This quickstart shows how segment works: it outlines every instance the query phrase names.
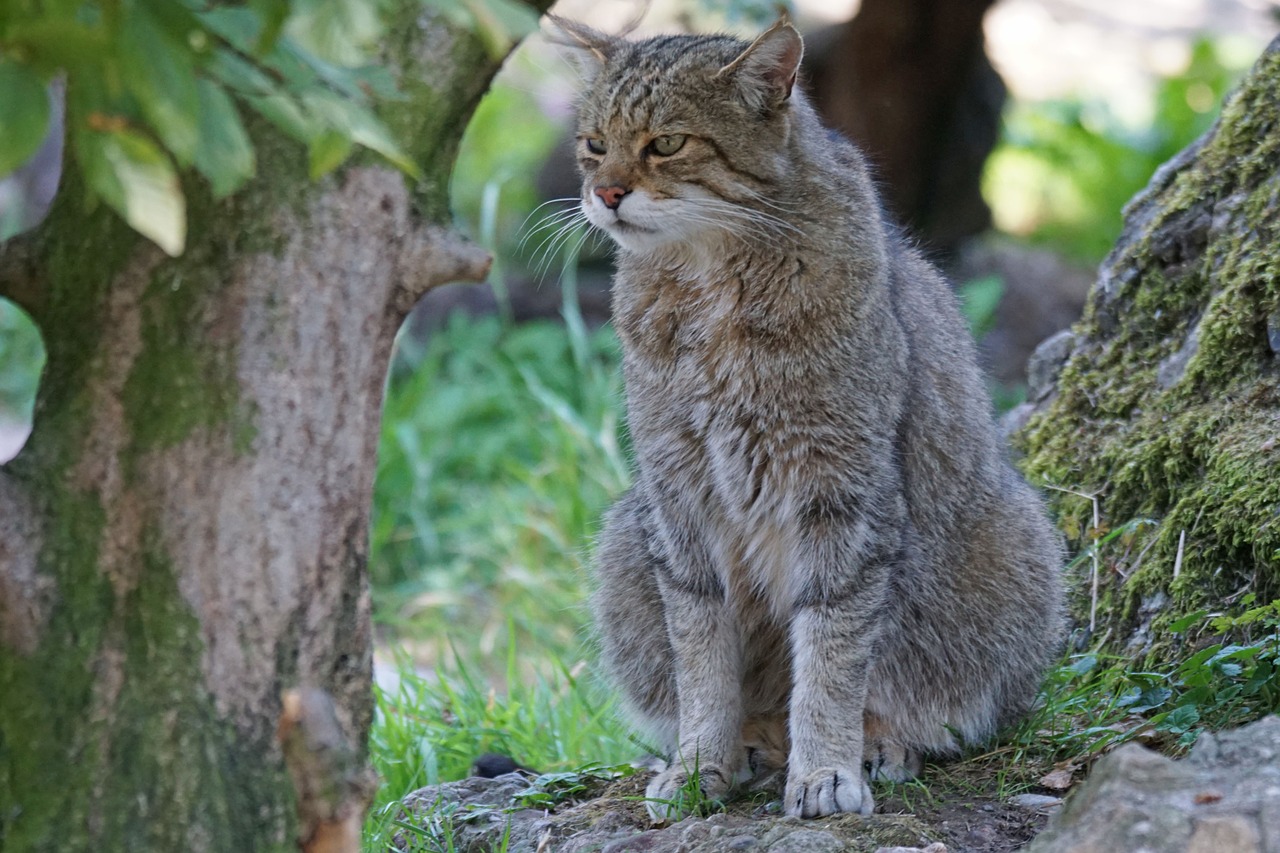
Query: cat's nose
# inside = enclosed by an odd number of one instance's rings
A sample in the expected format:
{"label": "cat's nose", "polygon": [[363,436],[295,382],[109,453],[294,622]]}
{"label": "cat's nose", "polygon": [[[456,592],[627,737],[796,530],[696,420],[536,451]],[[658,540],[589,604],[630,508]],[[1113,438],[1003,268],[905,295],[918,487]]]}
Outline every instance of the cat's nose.
{"label": "cat's nose", "polygon": [[616,210],[620,204],[621,200],[630,191],[625,188],[617,185],[606,187],[596,187],[593,192],[601,198],[605,205],[612,210]]}

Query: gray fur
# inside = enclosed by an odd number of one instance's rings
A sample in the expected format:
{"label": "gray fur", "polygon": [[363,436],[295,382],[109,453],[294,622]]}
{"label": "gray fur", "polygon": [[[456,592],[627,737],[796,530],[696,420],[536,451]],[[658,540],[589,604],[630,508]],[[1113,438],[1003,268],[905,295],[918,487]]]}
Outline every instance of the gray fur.
{"label": "gray fur", "polygon": [[[582,48],[586,70],[579,119],[584,214],[619,243],[613,318],[623,346],[627,403],[637,462],[636,485],[609,511],[598,546],[593,606],[606,666],[642,724],[674,757],[648,788],[651,799],[672,799],[696,761],[704,790],[712,796],[787,756],[786,812],[804,817],[873,809],[863,762],[881,777],[908,778],[924,753],[945,754],[983,740],[1026,709],[1063,632],[1059,544],[1038,498],[1004,459],[971,342],[948,285],[885,221],[861,154],[826,131],[793,82],[801,51],[799,34],[781,22],[750,45],[725,36],[670,36],[631,44],[558,20],[564,42]],[[679,152],[660,157],[649,144],[656,137],[685,137]],[[596,188],[625,192],[613,210]]]}

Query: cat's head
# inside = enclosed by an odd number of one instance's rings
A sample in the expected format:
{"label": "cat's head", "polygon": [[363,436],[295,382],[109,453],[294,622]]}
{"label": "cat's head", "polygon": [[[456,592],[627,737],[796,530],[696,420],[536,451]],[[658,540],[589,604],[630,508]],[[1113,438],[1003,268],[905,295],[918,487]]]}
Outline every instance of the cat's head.
{"label": "cat's head", "polygon": [[581,206],[589,221],[612,237],[623,249],[644,254],[711,235],[735,234],[743,239],[772,239],[788,227],[771,197],[790,171],[786,151],[792,125],[793,91],[803,50],[800,34],[787,22],[781,20],[750,44],[728,36],[662,36],[631,43],[562,19],[552,18],[560,42],[576,53],[584,78],[578,109],[577,158],[583,178]]}

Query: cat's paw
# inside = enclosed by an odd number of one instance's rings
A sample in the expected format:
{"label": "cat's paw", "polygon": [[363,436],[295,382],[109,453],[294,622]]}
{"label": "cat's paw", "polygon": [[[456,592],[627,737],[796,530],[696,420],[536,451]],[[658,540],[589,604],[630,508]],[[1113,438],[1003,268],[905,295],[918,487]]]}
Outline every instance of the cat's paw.
{"label": "cat's paw", "polygon": [[694,781],[695,773],[678,766],[669,768],[655,776],[646,787],[646,808],[652,820],[659,823],[677,820],[700,810],[703,806],[715,801],[723,801],[730,788],[730,777],[716,765],[703,765],[698,768]]}
{"label": "cat's paw", "polygon": [[870,779],[874,781],[885,781],[897,783],[907,782],[917,778],[923,767],[923,758],[921,753],[892,741],[883,740],[868,745],[864,754]]}
{"label": "cat's paw", "polygon": [[857,813],[870,816],[874,809],[874,801],[868,784],[862,772],[849,768],[824,767],[813,771],[802,777],[791,776],[788,780],[784,800],[786,815],[808,818],[825,816],[840,812]]}

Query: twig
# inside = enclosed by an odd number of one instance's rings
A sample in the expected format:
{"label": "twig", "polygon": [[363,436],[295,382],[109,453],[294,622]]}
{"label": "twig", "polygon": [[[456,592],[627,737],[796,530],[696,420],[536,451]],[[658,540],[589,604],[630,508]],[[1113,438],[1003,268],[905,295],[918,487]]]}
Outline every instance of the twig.
{"label": "twig", "polygon": [[1135,573],[1140,567],[1145,556],[1157,541],[1158,537],[1153,536],[1139,553],[1128,573],[1120,572],[1123,579],[1126,580]]}
{"label": "twig", "polygon": [[1096,631],[1096,616],[1099,592],[1100,562],[1099,552],[1100,534],[1100,508],[1098,497],[1102,492],[1087,493],[1061,487],[1046,483],[1046,488],[1087,499],[1091,502],[1093,522],[1092,526],[1091,569],[1091,598],[1089,624],[1090,636]]}
{"label": "twig", "polygon": [[1183,560],[1186,536],[1186,530],[1184,527],[1181,531],[1173,569],[1173,581],[1179,577]]}

